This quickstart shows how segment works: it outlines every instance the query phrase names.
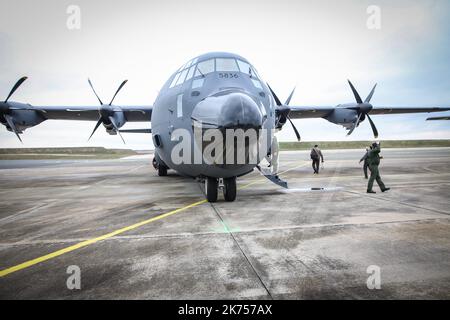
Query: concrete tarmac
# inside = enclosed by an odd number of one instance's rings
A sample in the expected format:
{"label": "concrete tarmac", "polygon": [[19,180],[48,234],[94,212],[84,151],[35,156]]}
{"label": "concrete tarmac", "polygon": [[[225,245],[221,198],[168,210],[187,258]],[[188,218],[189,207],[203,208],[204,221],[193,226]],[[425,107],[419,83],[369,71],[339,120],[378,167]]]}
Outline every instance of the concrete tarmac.
{"label": "concrete tarmac", "polygon": [[[238,179],[238,197],[234,203],[223,202],[223,195],[216,204],[204,203],[203,186],[192,179],[179,176],[172,170],[167,177],[158,177],[151,165],[149,156],[118,160],[48,161],[0,161],[0,273],[10,270],[0,278],[0,299],[382,299],[450,299],[450,148],[433,149],[382,149],[381,177],[392,190],[382,194],[376,185],[377,194],[366,195],[366,184],[359,161],[363,154],[361,150],[324,150],[325,163],[320,175],[313,175],[308,151],[281,152],[281,177],[289,182],[289,189],[281,189],[256,172]],[[68,266],[79,266],[81,273],[81,289],[67,289]],[[368,289],[368,277],[380,280],[380,289]],[[71,249],[52,256],[47,255],[65,248]],[[115,231],[122,231],[104,238],[97,238]],[[72,247],[82,241],[83,247]],[[40,262],[33,259],[47,257]]]}

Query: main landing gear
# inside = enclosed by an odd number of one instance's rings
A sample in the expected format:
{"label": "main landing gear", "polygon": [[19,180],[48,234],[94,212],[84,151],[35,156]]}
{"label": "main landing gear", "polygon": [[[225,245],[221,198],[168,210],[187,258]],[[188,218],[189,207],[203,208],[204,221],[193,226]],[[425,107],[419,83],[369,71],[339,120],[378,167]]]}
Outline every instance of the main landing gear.
{"label": "main landing gear", "polygon": [[[205,179],[205,187],[206,197],[209,202],[216,202],[218,198],[219,180],[220,179],[214,178],[209,177]],[[225,201],[231,202],[235,200],[237,192],[236,183],[236,177],[229,178],[223,178],[223,192]]]}

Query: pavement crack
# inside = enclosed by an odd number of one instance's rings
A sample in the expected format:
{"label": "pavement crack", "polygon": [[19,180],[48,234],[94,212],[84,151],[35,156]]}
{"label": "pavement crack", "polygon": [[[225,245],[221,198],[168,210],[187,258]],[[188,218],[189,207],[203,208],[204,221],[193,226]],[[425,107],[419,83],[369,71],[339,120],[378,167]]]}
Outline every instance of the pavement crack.
{"label": "pavement crack", "polygon": [[[240,251],[242,255],[247,262],[250,267],[265,290],[270,299],[273,300],[273,297],[268,288],[247,255],[240,244],[239,243],[236,238],[232,231],[228,228],[226,223],[221,215],[219,211],[213,203],[209,202],[208,202],[211,206],[216,215],[216,216],[220,222],[225,228],[230,235],[233,241],[236,245]],[[199,187],[203,193],[205,193],[204,192],[199,183]]]}

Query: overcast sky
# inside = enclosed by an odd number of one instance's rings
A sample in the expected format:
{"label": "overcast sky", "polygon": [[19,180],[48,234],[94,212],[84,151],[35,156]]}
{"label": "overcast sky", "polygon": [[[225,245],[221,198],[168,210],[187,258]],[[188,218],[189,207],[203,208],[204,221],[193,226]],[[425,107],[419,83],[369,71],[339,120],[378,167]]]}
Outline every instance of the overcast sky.
{"label": "overcast sky", "polygon": [[[450,106],[450,2],[446,0],[397,1],[331,0],[327,1],[259,0],[252,1],[178,0],[151,1],[137,0],[123,1],[1,0],[0,5],[0,99],[4,99],[17,79],[26,74],[29,78],[10,100],[40,105],[94,105],[98,103],[87,84],[87,77],[91,78],[101,98],[108,101],[123,78],[130,80],[114,101],[116,105],[151,105],[161,87],[174,70],[191,58],[209,51],[225,51],[237,53],[247,58],[284,101],[294,85],[298,88],[290,105],[334,105],[355,100],[345,79],[350,78],[363,98],[367,95],[374,83],[379,82],[372,102],[376,106]],[[64,146],[89,146],[124,147],[119,137],[107,135],[104,130],[98,130],[89,143],[87,139],[94,126],[95,122],[61,121],[46,121],[22,134],[25,147]],[[450,122],[425,122],[426,114],[422,115],[373,116],[382,139],[409,139],[450,138]],[[366,120],[348,139],[345,129],[321,119],[295,121],[304,140],[370,140],[373,135]],[[150,134],[127,134],[127,148],[152,149]],[[67,28],[67,7],[77,4],[81,11],[81,29],[72,31]],[[368,5],[377,5],[381,10],[381,28],[377,30],[367,28]],[[21,147],[17,138],[0,126],[0,147]],[[289,125],[281,132],[281,140],[295,140],[295,135]],[[150,127],[149,123],[128,124],[123,128]]]}

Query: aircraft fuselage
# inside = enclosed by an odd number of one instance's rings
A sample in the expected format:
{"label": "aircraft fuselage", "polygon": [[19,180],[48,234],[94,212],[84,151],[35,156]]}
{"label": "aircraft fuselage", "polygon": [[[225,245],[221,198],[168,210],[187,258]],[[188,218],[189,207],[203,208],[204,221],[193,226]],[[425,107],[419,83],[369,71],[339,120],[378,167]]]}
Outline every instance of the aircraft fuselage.
{"label": "aircraft fuselage", "polygon": [[[197,123],[202,123],[204,127],[216,128],[220,130],[231,129],[265,129],[264,133],[270,133],[275,125],[275,115],[273,99],[268,87],[260,78],[247,60],[237,55],[226,53],[209,53],[194,59],[172,75],[164,85],[153,106],[152,119],[152,132],[156,153],[168,168],[173,169],[184,175],[195,177],[207,177],[222,178],[237,177],[252,171],[257,163],[239,164],[197,164],[192,154],[192,161],[185,163],[174,163],[172,152],[180,141],[174,138],[174,132],[178,129],[183,129],[189,132],[192,151],[199,148],[194,136],[194,128]],[[271,135],[267,140],[267,146],[270,150]],[[177,85],[177,77],[185,77],[186,80],[179,80]]]}

